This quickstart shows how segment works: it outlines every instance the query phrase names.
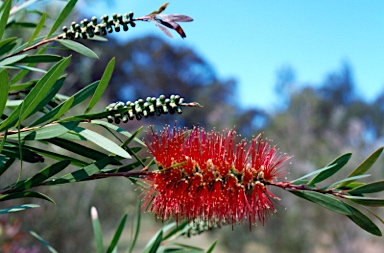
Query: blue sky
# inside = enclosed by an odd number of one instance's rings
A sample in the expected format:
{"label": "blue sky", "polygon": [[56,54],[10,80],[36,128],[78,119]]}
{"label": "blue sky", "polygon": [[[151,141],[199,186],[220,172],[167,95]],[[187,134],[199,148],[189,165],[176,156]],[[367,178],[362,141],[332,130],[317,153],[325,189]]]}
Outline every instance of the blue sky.
{"label": "blue sky", "polygon": [[[380,0],[363,1],[359,0],[325,0],[319,1],[297,0],[260,1],[194,0],[172,0],[164,13],[177,13],[189,15],[195,19],[193,23],[180,23],[188,36],[184,41],[176,33],[172,43],[180,43],[192,47],[214,67],[221,78],[233,77],[238,81],[239,87],[237,93],[244,106],[255,106],[270,108],[276,105],[274,90],[277,69],[285,65],[291,66],[295,71],[297,82],[315,85],[322,82],[327,73],[340,69],[343,61],[347,61],[352,68],[358,92],[366,99],[373,99],[384,90],[384,1]],[[108,7],[94,6],[88,12],[100,11],[100,15],[106,13],[122,13],[134,11],[136,17],[146,14],[162,5],[167,0],[117,0],[115,4]],[[153,24],[139,23],[140,28],[133,29],[124,35],[119,32],[119,38],[128,39],[150,33],[157,33],[167,39]]]}

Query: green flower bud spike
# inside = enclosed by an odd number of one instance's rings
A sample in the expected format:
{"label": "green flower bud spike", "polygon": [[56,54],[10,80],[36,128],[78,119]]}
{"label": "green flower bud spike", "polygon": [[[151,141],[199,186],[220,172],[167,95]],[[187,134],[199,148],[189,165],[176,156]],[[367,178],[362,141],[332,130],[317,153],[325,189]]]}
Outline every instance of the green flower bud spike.
{"label": "green flower bud spike", "polygon": [[100,36],[105,36],[109,33],[129,30],[129,26],[134,27],[136,26],[135,21],[143,21],[147,22],[154,21],[155,23],[167,36],[172,37],[167,28],[175,30],[183,38],[187,37],[181,27],[177,22],[190,22],[194,20],[186,15],[174,14],[161,14],[167,7],[168,3],[166,3],[157,10],[149,14],[142,17],[136,18],[133,17],[133,12],[127,13],[123,15],[114,13],[111,18],[107,15],[102,16],[99,23],[97,17],[92,17],[91,21],[84,19],[78,23],[72,22],[70,27],[64,26],[62,29],[63,33],[60,38],[75,40],[92,38],[96,35]]}
{"label": "green flower bud spike", "polygon": [[169,113],[172,114],[176,113],[181,114],[183,106],[192,107],[202,106],[195,102],[189,103],[185,103],[183,98],[178,95],[172,95],[167,99],[163,94],[157,98],[155,97],[147,97],[146,100],[140,99],[134,102],[128,101],[125,103],[119,101],[111,104],[106,107],[106,111],[109,112],[107,119],[110,123],[114,122],[118,124],[122,121],[125,123],[136,118],[138,120],[152,116],[158,116]]}

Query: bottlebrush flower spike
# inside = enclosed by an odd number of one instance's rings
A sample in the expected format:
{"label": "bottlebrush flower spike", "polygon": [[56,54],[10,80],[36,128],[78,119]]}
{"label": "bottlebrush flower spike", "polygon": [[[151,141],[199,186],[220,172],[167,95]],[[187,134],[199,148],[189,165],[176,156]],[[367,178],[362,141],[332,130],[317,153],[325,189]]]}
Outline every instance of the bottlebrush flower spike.
{"label": "bottlebrush flower spike", "polygon": [[156,26],[158,26],[165,34],[171,38],[173,38],[172,34],[168,31],[165,27],[175,30],[182,38],[186,38],[186,34],[185,33],[181,27],[177,22],[190,22],[194,19],[190,17],[185,15],[177,14],[159,14],[165,10],[169,3],[166,3],[160,7],[159,10],[153,12],[139,19],[147,21],[154,21]]}
{"label": "bottlebrush flower spike", "polygon": [[221,134],[213,131],[206,133],[204,129],[196,127],[191,130],[172,128],[168,126],[160,134],[152,130],[147,136],[148,141],[146,143],[150,153],[155,157],[159,169],[146,177],[149,184],[148,189],[143,193],[144,197],[143,209],[154,213],[158,219],[165,220],[173,217],[177,221],[183,220],[192,221],[205,221],[215,224],[239,223],[244,220],[248,220],[249,224],[263,223],[270,214],[276,211],[272,201],[280,199],[267,189],[267,185],[273,182],[285,172],[282,168],[290,157],[280,152],[260,135],[252,139],[248,146],[246,139],[235,144],[237,136],[234,130],[225,131]]}

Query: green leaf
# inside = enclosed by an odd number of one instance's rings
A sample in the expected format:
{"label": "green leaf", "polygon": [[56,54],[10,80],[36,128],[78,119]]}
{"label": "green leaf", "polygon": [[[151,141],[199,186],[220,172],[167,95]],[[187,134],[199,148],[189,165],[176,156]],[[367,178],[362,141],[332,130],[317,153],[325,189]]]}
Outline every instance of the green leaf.
{"label": "green leaf", "polygon": [[106,118],[110,113],[111,112],[105,111],[102,112],[91,114],[78,115],[66,118],[59,120],[60,122],[75,121],[90,121],[90,120]]}
{"label": "green leaf", "polygon": [[115,64],[115,58],[112,58],[108,64],[105,70],[98,86],[92,98],[89,103],[87,108],[85,111],[85,113],[87,113],[94,107],[101,97],[107,87],[112,75]]}
{"label": "green leaf", "polygon": [[173,243],[173,245],[176,245],[180,247],[181,248],[168,248],[164,250],[164,253],[170,252],[175,253],[204,253],[204,251],[202,248],[194,246],[181,243]]}
{"label": "green leaf", "polygon": [[339,213],[345,215],[351,215],[351,212],[345,204],[345,203],[339,200],[332,196],[326,194],[310,191],[289,191],[292,193],[297,196],[305,199],[315,203],[328,209],[334,212]]}
{"label": "green leaf", "polygon": [[65,69],[69,62],[70,58],[65,58],[53,66],[37,83],[34,87],[25,98],[23,103],[15,109],[11,115],[5,120],[0,124],[0,131],[10,127],[15,124],[17,120],[22,121],[30,115],[39,105],[41,101],[44,101],[45,97],[41,94],[47,94]]}
{"label": "green leaf", "polygon": [[65,58],[59,62],[53,67],[40,79],[36,85],[25,98],[23,105],[24,107],[24,112],[22,109],[22,114],[20,122],[29,116],[35,109],[39,104],[45,97],[41,95],[49,92],[49,91],[59,78],[66,68],[70,61],[70,57]]}
{"label": "green leaf", "polygon": [[[39,159],[39,155],[34,152],[30,151],[29,149],[23,148],[22,149],[22,160],[31,163],[43,162]],[[11,158],[18,159],[20,158],[20,151],[18,146],[5,146],[3,149],[2,154]]]}
{"label": "green leaf", "polygon": [[92,207],[91,210],[91,215],[93,228],[97,251],[99,253],[103,253],[103,246],[102,231],[100,222],[98,216],[97,209],[94,207]]}
{"label": "green leaf", "polygon": [[59,15],[55,22],[50,31],[47,35],[46,38],[50,37],[61,25],[68,16],[76,4],[77,2],[77,0],[69,0],[68,2],[62,11]]}
{"label": "green leaf", "polygon": [[3,66],[10,65],[14,63],[18,62],[24,58],[27,57],[27,54],[19,54],[21,55],[17,55],[7,58],[6,58],[1,61],[0,62],[0,67]]}
{"label": "green leaf", "polygon": [[71,108],[73,103],[74,103],[74,97],[71,97],[63,103],[60,109],[51,119],[51,121],[54,121],[58,119],[62,116]]}
{"label": "green leaf", "polygon": [[11,158],[0,154],[0,176],[12,165],[15,160],[15,158]]}
{"label": "green leaf", "polygon": [[0,117],[4,111],[6,103],[8,98],[9,86],[7,70],[4,69],[0,71],[0,110]]}
{"label": "green leaf", "polygon": [[63,57],[57,55],[47,54],[43,54],[39,55],[34,55],[28,56],[20,60],[19,63],[34,63],[51,62],[57,62],[63,59]]}
{"label": "green leaf", "polygon": [[349,189],[351,189],[359,187],[366,184],[367,183],[359,182],[351,182],[349,183],[345,186],[337,189],[351,190]]}
{"label": "green leaf", "polygon": [[[45,106],[48,104],[61,88],[64,82],[65,78],[63,77],[57,80],[53,86],[45,96],[40,96],[43,98],[31,113],[31,115],[40,110]],[[9,118],[12,118],[13,120],[13,124],[12,123],[12,122],[9,122],[9,125],[16,124],[17,118],[19,116],[14,113],[13,112]],[[15,110],[15,111],[20,112],[22,105],[20,104]],[[20,100],[23,102],[26,100]],[[15,101],[13,102],[17,102],[19,101]]]}
{"label": "green leaf", "polygon": [[58,251],[57,251],[47,242],[40,236],[35,232],[31,230],[28,230],[30,234],[43,244],[49,251],[49,252],[54,253],[58,253]]}
{"label": "green leaf", "polygon": [[316,175],[309,183],[309,185],[314,185],[328,178],[334,174],[342,168],[348,161],[351,157],[352,154],[351,153],[347,153],[337,158],[331,163],[327,166],[331,167],[330,169],[323,171]]}
{"label": "green leaf", "polygon": [[34,40],[40,32],[44,26],[46,18],[46,13],[43,13],[39,22],[36,26],[36,28],[34,32],[30,38],[27,44],[27,46],[31,45]]}
{"label": "green leaf", "polygon": [[347,205],[352,214],[346,216],[350,219],[356,224],[366,231],[374,235],[378,236],[382,236],[382,234],[380,230],[376,225],[377,224],[373,223],[371,219],[370,219],[364,214],[357,209],[349,205]]}
{"label": "green leaf", "polygon": [[56,41],[58,42],[69,49],[70,49],[83,55],[91,58],[98,59],[99,59],[97,55],[92,50],[78,42],[70,40],[60,39]]}
{"label": "green leaf", "polygon": [[27,190],[34,187],[38,185],[44,181],[55,175],[64,169],[70,164],[70,160],[65,160],[51,165],[45,168],[36,174],[32,177],[25,180],[17,184],[13,191],[18,191]]}
{"label": "green leaf", "polygon": [[75,127],[74,131],[79,134],[83,137],[97,145],[106,150],[114,154],[124,158],[131,159],[132,157],[123,149],[118,145],[112,141],[105,137],[91,130],[80,127]]}
{"label": "green leaf", "polygon": [[100,172],[104,167],[111,163],[111,161],[115,159],[112,157],[108,157],[102,159],[87,166],[81,169],[65,175],[57,179],[52,180],[46,183],[46,185],[53,185],[64,184],[81,181],[96,173]]}
{"label": "green leaf", "polygon": [[30,22],[19,22],[12,20],[14,21],[12,21],[7,24],[7,29],[8,27],[17,28],[34,28],[38,25],[37,24]]}
{"label": "green leaf", "polygon": [[9,16],[12,2],[11,0],[5,0],[3,3],[4,9],[3,7],[3,12],[0,19],[0,41],[5,31],[5,27],[6,28]]}
{"label": "green leaf", "polygon": [[48,72],[46,71],[45,70],[33,67],[21,65],[6,65],[8,66],[4,66],[4,68],[11,69],[24,70],[28,71],[32,71],[42,73],[44,74]]}
{"label": "green leaf", "polygon": [[110,244],[106,252],[108,253],[112,253],[113,251],[116,247],[122,233],[124,228],[127,217],[127,215],[125,214],[120,222],[119,226],[118,227]]}
{"label": "green leaf", "polygon": [[14,206],[10,208],[2,209],[0,211],[0,215],[3,214],[7,214],[9,213],[22,211],[27,209],[40,207],[39,205],[33,204],[23,204],[25,205]]}
{"label": "green leaf", "polygon": [[217,240],[213,242],[213,243],[207,251],[206,253],[212,253],[217,243]]}
{"label": "green leaf", "polygon": [[[96,89],[99,82],[99,81],[92,83],[85,87],[81,90],[72,96],[74,100],[70,108],[72,108],[78,104],[82,102],[92,94]],[[65,102],[63,102],[52,110],[52,111],[43,116],[30,125],[31,126],[35,126],[44,122],[50,120],[56,116],[64,105]]]}
{"label": "green leaf", "polygon": [[7,194],[0,195],[0,201],[4,201],[13,199],[22,198],[38,198],[46,200],[50,202],[55,203],[52,199],[47,196],[43,194],[38,192],[27,191],[25,192],[18,192]]}
{"label": "green leaf", "polygon": [[52,152],[45,149],[40,149],[35,147],[29,146],[24,144],[23,146],[38,154],[43,155],[41,156],[47,157],[60,161],[66,160],[70,160],[72,165],[78,166],[79,167],[83,167],[88,165],[89,163],[79,160],[75,158],[64,155],[62,155],[57,152]]}
{"label": "green leaf", "polygon": [[384,191],[384,181],[377,181],[375,182],[369,183],[365,185],[357,187],[349,191],[348,192],[348,193],[353,195],[358,194],[372,193],[377,192]]}
{"label": "green leaf", "polygon": [[156,235],[156,236],[151,244],[147,245],[143,252],[144,253],[156,253],[159,247],[160,246],[163,239],[162,236],[163,236],[163,232],[161,229]]}
{"label": "green leaf", "polygon": [[[378,149],[367,158],[353,171],[347,176],[350,177],[351,177],[364,174],[365,172],[369,170],[379,157],[380,156],[382,152],[384,147],[382,147]],[[338,186],[338,188],[345,186],[348,183],[343,183]]]}
{"label": "green leaf", "polygon": [[139,201],[137,201],[137,206],[138,210],[137,214],[136,229],[133,229],[133,221],[132,224],[131,231],[135,231],[134,234],[134,235],[130,244],[130,247],[128,251],[126,252],[131,253],[132,253],[133,250],[136,244],[140,230],[141,224],[141,202]]}
{"label": "green leaf", "polygon": [[178,233],[188,226],[188,222],[183,222],[185,223],[179,224],[171,223],[169,227],[167,226],[164,227],[163,230],[164,233],[170,230],[164,237],[163,240],[167,240],[173,237]]}
{"label": "green leaf", "polygon": [[[59,138],[54,138],[50,140],[49,141],[49,142],[60,147],[79,155],[89,158],[93,160],[99,160],[104,158],[108,158],[109,156],[101,152],[82,145],[75,142],[69,141],[65,139]],[[110,164],[117,165],[121,165],[121,163],[115,160],[116,158],[110,162],[112,163]]]}
{"label": "green leaf", "polygon": [[384,199],[377,198],[373,198],[361,196],[350,196],[346,195],[344,197],[356,203],[361,205],[368,206],[379,207],[384,206]]}
{"label": "green leaf", "polygon": [[12,37],[10,38],[5,39],[1,41],[0,42],[0,55],[2,55],[9,52],[15,47],[17,43],[16,44],[17,37]]}
{"label": "green leaf", "polygon": [[[28,131],[20,133],[20,138],[26,140],[42,140],[54,138],[62,135],[72,130],[76,127],[78,126],[79,122],[68,122],[64,123],[59,123],[47,125],[44,126],[35,130]],[[15,134],[11,135],[9,135],[8,139],[18,139],[18,136]]]}
{"label": "green leaf", "polygon": [[[6,45],[16,41],[17,39],[17,37],[9,37],[11,38],[7,38],[0,41],[0,48],[4,47]],[[0,54],[6,53],[4,52],[0,51],[3,52]]]}
{"label": "green leaf", "polygon": [[33,4],[38,1],[40,0],[28,0],[30,1],[25,1],[21,3],[19,2],[20,3],[12,8],[10,13],[13,14],[15,14],[20,11],[24,9],[25,9],[32,4]]}
{"label": "green leaf", "polygon": [[308,181],[304,180],[304,179],[312,176],[321,172],[325,171],[334,167],[335,165],[334,163],[333,165],[324,167],[324,168],[319,169],[311,172],[297,179],[296,179],[290,183],[297,185],[300,184],[308,184]]}
{"label": "green leaf", "polygon": [[370,175],[364,174],[366,175],[360,175],[356,176],[343,179],[331,184],[332,185],[330,185],[326,187],[323,188],[326,189],[330,189],[334,188],[339,189],[338,187],[335,187],[342,183],[347,182],[347,185],[352,182],[358,179],[366,178],[367,177],[372,176]]}
{"label": "green leaf", "polygon": [[[137,137],[140,133],[142,131],[143,127],[138,128],[135,132],[136,133],[131,134],[131,133],[123,129],[118,126],[105,121],[99,120],[92,120],[91,123],[94,124],[106,127],[129,138],[129,142],[126,144],[128,144],[133,140],[135,140],[135,142],[145,147],[146,147],[145,143],[138,138]],[[124,146],[126,146],[125,144]]]}
{"label": "green leaf", "polygon": [[139,167],[139,166],[143,165],[141,164],[147,160],[145,157],[144,159],[141,160],[143,161],[138,161],[133,163],[122,166],[116,169],[116,168],[111,169],[116,172],[127,172]]}

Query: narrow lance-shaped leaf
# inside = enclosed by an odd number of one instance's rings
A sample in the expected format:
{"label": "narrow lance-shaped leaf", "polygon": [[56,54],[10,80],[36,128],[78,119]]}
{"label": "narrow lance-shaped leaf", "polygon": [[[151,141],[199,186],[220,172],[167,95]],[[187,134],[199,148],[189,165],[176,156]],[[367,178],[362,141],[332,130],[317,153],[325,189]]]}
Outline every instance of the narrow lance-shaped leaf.
{"label": "narrow lance-shaped leaf", "polygon": [[36,28],[34,32],[30,38],[27,44],[27,46],[31,45],[31,44],[33,41],[37,36],[40,32],[44,26],[46,18],[46,13],[42,13],[44,14],[42,15],[40,20],[36,27]]}
{"label": "narrow lance-shaped leaf", "polygon": [[18,62],[24,58],[27,57],[27,54],[19,54],[21,55],[17,55],[7,58],[6,58],[1,61],[0,62],[0,66],[3,67],[7,67],[7,65],[11,65],[17,62]]}
{"label": "narrow lance-shaped leaf", "polygon": [[46,38],[50,37],[61,25],[64,21],[69,15],[76,4],[77,2],[77,0],[69,0],[68,2],[62,11],[59,15],[55,22],[50,31],[47,35]]}
{"label": "narrow lance-shaped leaf", "polygon": [[14,191],[27,190],[38,185],[39,184],[55,175],[64,169],[70,164],[70,160],[65,160],[51,165],[45,168],[36,174],[32,177],[27,179],[21,183],[21,182],[12,190]]}
{"label": "narrow lance-shaped leaf", "polygon": [[350,210],[352,214],[346,216],[350,219],[356,224],[366,231],[374,235],[378,236],[382,236],[382,234],[380,230],[375,223],[373,223],[371,219],[370,219],[364,214],[357,209],[351,206],[351,205],[347,205]]}
{"label": "narrow lance-shaped leaf", "polygon": [[[78,126],[79,122],[68,122],[64,123],[59,123],[47,125],[45,126],[32,131],[22,132],[21,134],[21,138],[25,140],[42,140],[54,138],[62,135],[72,130],[76,127]],[[10,139],[14,139],[16,135],[11,135],[13,136],[9,136]]]}
{"label": "narrow lance-shaped leaf", "polygon": [[206,253],[212,253],[217,243],[217,241],[216,239],[207,251]]}
{"label": "narrow lance-shaped leaf", "polygon": [[121,157],[131,159],[132,157],[123,149],[118,145],[112,141],[105,137],[93,131],[80,127],[78,127],[73,130],[88,140],[99,146],[104,149],[112,153]]}
{"label": "narrow lance-shaped leaf", "polygon": [[296,194],[295,195],[310,201],[320,205],[334,212],[339,213],[345,215],[349,215],[352,213],[351,212],[345,204],[341,201],[329,195],[316,192],[304,191],[289,191],[294,194]]}
{"label": "narrow lance-shaped leaf", "polygon": [[[21,71],[11,79],[11,87],[15,86],[13,85],[18,85],[17,82],[21,80],[25,75],[29,73],[30,70],[29,69],[25,69]],[[44,54],[48,46],[48,45],[41,47],[35,55]],[[26,65],[29,67],[32,67],[36,64],[30,63]]]}
{"label": "narrow lance-shaped leaf", "polygon": [[366,206],[380,207],[384,206],[384,199],[382,198],[374,198],[357,196],[353,196],[345,195],[344,197],[358,204]]}
{"label": "narrow lance-shaped leaf", "polygon": [[375,182],[369,183],[362,186],[360,186],[349,191],[347,192],[350,194],[361,194],[379,192],[384,191],[384,181],[377,181]]}
{"label": "narrow lance-shaped leaf", "polygon": [[35,232],[31,230],[29,230],[29,233],[44,245],[49,251],[49,252],[54,253],[58,253],[58,251],[56,250],[47,242],[40,236]]}
{"label": "narrow lance-shaped leaf", "polygon": [[36,153],[30,150],[23,147],[22,148],[20,153],[20,151],[19,146],[9,146],[7,145],[3,147],[2,154],[11,158],[20,159],[21,154],[22,154],[22,160],[31,163],[36,163],[44,161],[44,159]]}
{"label": "narrow lance-shaped leaf", "polygon": [[335,187],[341,183],[347,182],[348,183],[347,185],[352,182],[358,179],[366,178],[367,177],[372,176],[368,174],[364,174],[366,175],[360,175],[348,178],[343,179],[329,185],[329,186],[323,188],[327,189],[336,188],[338,187]]}
{"label": "narrow lance-shaped leaf", "polygon": [[45,75],[40,80],[27,96],[25,99],[23,104],[24,108],[20,121],[20,122],[29,116],[35,109],[44,98],[41,94],[45,94],[49,92],[49,91],[59,78],[66,68],[71,58],[69,57],[57,63],[55,66],[58,68],[51,72],[51,70]]}
{"label": "narrow lance-shaped leaf", "polygon": [[65,184],[74,182],[78,182],[86,179],[90,176],[99,172],[106,166],[111,163],[114,159],[113,157],[107,157],[93,163],[81,169],[65,175],[57,179],[55,179],[46,183],[46,185],[52,185]]}
{"label": "narrow lance-shaped leaf", "polygon": [[321,172],[325,171],[334,167],[335,165],[334,163],[333,165],[327,166],[323,168],[313,171],[299,178],[294,180],[293,182],[292,180],[292,184],[302,184],[303,180],[307,178],[320,173]]}
{"label": "narrow lance-shaped leaf", "polygon": [[[47,104],[51,102],[51,101],[56,95],[59,91],[63,85],[65,80],[65,77],[60,77],[53,85],[47,93],[44,94],[46,95],[41,97],[44,99],[41,99],[34,109],[30,114],[31,115],[35,114],[38,111],[44,108]],[[23,104],[24,102],[26,100],[23,100]]]}
{"label": "narrow lance-shaped leaf", "polygon": [[[11,38],[6,38],[0,41],[0,55],[4,54],[13,48],[16,44],[17,37],[9,37]],[[8,48],[5,48],[6,47]]]}
{"label": "narrow lance-shaped leaf", "polygon": [[163,239],[163,232],[161,229],[156,235],[156,236],[151,244],[147,245],[143,252],[144,253],[156,253],[161,244],[161,243]]}
{"label": "narrow lance-shaped leaf", "polygon": [[28,209],[40,207],[39,205],[33,204],[23,204],[25,205],[14,206],[9,208],[3,209],[0,210],[0,215],[2,214],[6,214],[16,212],[22,211]]}
{"label": "narrow lance-shaped leaf", "polygon": [[74,97],[71,97],[65,101],[62,105],[60,109],[51,119],[51,121],[54,121],[58,119],[63,115],[71,108],[73,103],[74,103]]}
{"label": "narrow lance-shaped leaf", "polygon": [[2,37],[5,31],[5,30],[9,16],[12,2],[12,0],[5,0],[3,3],[4,9],[3,7],[3,12],[0,19],[0,41]]}
{"label": "narrow lance-shaped leaf", "polygon": [[[364,174],[365,172],[369,170],[379,157],[380,156],[382,152],[384,147],[382,147],[378,149],[373,153],[365,160],[353,171],[347,176],[350,177],[351,177]],[[344,186],[348,184],[349,183],[345,182],[343,183],[342,183],[338,186],[339,188]]]}
{"label": "narrow lance-shaped leaf", "polygon": [[5,201],[13,199],[22,198],[38,198],[46,200],[50,202],[55,203],[52,199],[45,195],[41,193],[37,192],[30,191],[27,191],[23,192],[19,192],[7,194],[4,194],[0,196],[0,201]]}
{"label": "narrow lance-shaped leaf", "polygon": [[118,227],[109,246],[106,252],[109,253],[111,253],[116,249],[117,245],[118,242],[123,231],[127,217],[127,215],[125,214],[120,222]]}
{"label": "narrow lance-shaped leaf", "polygon": [[38,1],[40,0],[29,0],[27,1],[22,1],[24,2],[19,1],[19,4],[17,6],[13,6],[13,8],[11,10],[10,14],[15,14],[20,11],[24,9],[25,9],[32,4],[33,4]]}
{"label": "narrow lance-shaped leaf", "polygon": [[97,251],[98,253],[102,253],[104,252],[103,247],[102,231],[100,222],[98,216],[97,209],[94,207],[92,207],[91,210],[91,215],[93,228]]}
{"label": "narrow lance-shaped leaf", "polygon": [[92,50],[78,42],[70,40],[61,39],[56,41],[58,42],[64,46],[74,51],[91,58],[98,59],[98,56]]}
{"label": "narrow lance-shaped leaf", "polygon": [[41,149],[31,146],[29,146],[24,144],[24,146],[32,151],[45,157],[47,157],[60,161],[66,160],[70,160],[72,165],[79,167],[83,167],[88,165],[90,163],[74,158],[74,157],[60,154],[61,152],[58,153],[57,151],[52,152],[46,149]]}
{"label": "narrow lance-shaped leaf", "polygon": [[[0,117],[4,111],[6,103],[8,98],[9,86],[7,70],[5,69],[4,69],[0,71],[0,110]],[[0,151],[1,153],[1,148]]]}
{"label": "narrow lance-shaped leaf", "polygon": [[85,111],[85,113],[87,113],[94,107],[101,97],[107,87],[112,75],[115,64],[115,58],[112,58],[107,65],[107,66],[104,72],[97,88],[92,98],[89,103],[87,108]]}
{"label": "narrow lance-shaped leaf", "polygon": [[[54,138],[47,141],[62,148],[72,152],[75,154],[88,158],[95,160],[99,160],[103,158],[108,158],[108,155],[105,154],[95,149],[90,148],[82,145],[78,143],[65,139],[62,137],[58,138]],[[114,160],[112,160],[111,164],[116,165],[121,165],[120,161],[119,163],[117,158],[116,156]]]}
{"label": "narrow lance-shaped leaf", "polygon": [[[329,170],[328,170],[321,172],[312,179],[309,183],[309,185],[314,185],[328,178],[334,174],[338,171],[348,162],[351,157],[352,153],[348,153],[341,156],[336,159],[331,163],[328,166],[332,166]],[[336,165],[334,166],[331,165]]]}
{"label": "narrow lance-shaped leaf", "polygon": [[143,129],[143,127],[138,128],[134,133],[131,133],[118,126],[105,121],[99,120],[92,120],[91,123],[94,124],[106,127],[129,138],[127,141],[126,145],[122,145],[122,147],[126,146],[128,144],[133,140],[137,143],[145,147],[146,146],[143,141],[138,138],[137,137]]}
{"label": "narrow lance-shaped leaf", "polygon": [[19,61],[19,63],[34,63],[51,62],[57,62],[63,59],[63,57],[57,55],[49,54],[37,54],[39,55],[34,55],[28,56]]}
{"label": "narrow lance-shaped leaf", "polygon": [[[136,244],[140,230],[141,224],[141,202],[139,201],[137,201],[137,211],[138,209],[137,216],[136,227],[135,229],[133,228],[134,222],[132,222],[131,231],[134,231],[134,234],[131,241],[129,250],[126,252],[131,253],[132,253],[133,250]],[[134,217],[133,215],[132,217]]]}
{"label": "narrow lance-shaped leaf", "polygon": [[29,116],[36,108],[46,97],[40,94],[45,94],[49,92],[49,91],[56,82],[68,64],[70,59],[71,58],[65,58],[53,66],[37,83],[34,87],[25,98],[22,104],[15,109],[9,117],[0,124],[0,131],[15,125],[18,119],[20,122]]}
{"label": "narrow lance-shaped leaf", "polygon": [[[72,98],[73,96],[74,100],[69,109],[70,109],[82,102],[92,94],[96,89],[99,82],[100,81],[96,81],[96,82],[90,84],[85,87],[78,92],[71,96]],[[64,105],[66,103],[64,102],[63,102],[52,110],[52,111],[41,117],[29,126],[35,126],[44,122],[50,120],[56,116]]]}

